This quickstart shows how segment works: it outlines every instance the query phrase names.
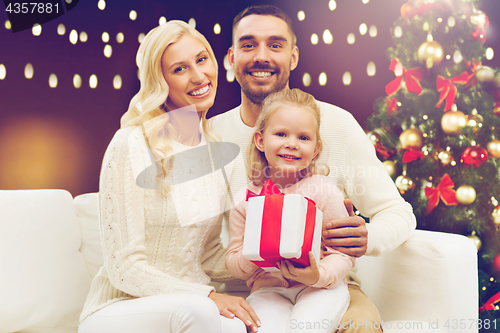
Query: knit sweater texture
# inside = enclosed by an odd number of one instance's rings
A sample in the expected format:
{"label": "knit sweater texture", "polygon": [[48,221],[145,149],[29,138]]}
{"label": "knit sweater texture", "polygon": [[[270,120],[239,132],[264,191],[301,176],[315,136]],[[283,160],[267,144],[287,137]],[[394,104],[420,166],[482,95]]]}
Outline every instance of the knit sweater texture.
{"label": "knit sweater texture", "polygon": [[[416,226],[416,220],[410,204],[404,201],[382,163],[377,157],[374,147],[365,132],[350,113],[336,106],[318,101],[321,112],[320,134],[323,144],[323,150],[318,162],[328,164],[330,171],[328,177],[338,188],[345,197],[351,199],[355,207],[364,216],[370,218],[370,223],[365,224],[368,230],[368,242],[366,255],[379,255],[393,250],[409,238]],[[213,127],[223,141],[236,143],[240,148],[240,154],[236,160],[229,178],[232,193],[236,193],[249,182],[245,165],[244,158],[247,148],[252,138],[253,128],[246,125],[242,120],[240,114],[240,106],[215,117],[213,121]],[[360,283],[355,274],[354,269],[349,275],[348,279],[352,283]]]}
{"label": "knit sweater texture", "polygon": [[[214,172],[174,186],[173,191],[167,194],[164,190],[155,188],[155,172],[149,172],[150,176],[145,178],[143,171],[154,164],[140,127],[127,127],[117,131],[106,151],[101,169],[99,199],[99,216],[104,265],[94,279],[80,318],[81,322],[91,314],[117,301],[155,295],[174,293],[188,293],[208,296],[214,288],[208,285],[211,280],[222,281],[233,279],[224,266],[225,252],[220,239],[224,202],[227,191],[222,172]],[[173,170],[179,171],[174,178],[193,171],[182,167],[190,161],[180,158],[175,160]],[[198,147],[185,146],[173,142],[173,154]],[[212,161],[208,157],[196,161],[195,165],[210,167]],[[199,147],[207,146],[203,136]]]}

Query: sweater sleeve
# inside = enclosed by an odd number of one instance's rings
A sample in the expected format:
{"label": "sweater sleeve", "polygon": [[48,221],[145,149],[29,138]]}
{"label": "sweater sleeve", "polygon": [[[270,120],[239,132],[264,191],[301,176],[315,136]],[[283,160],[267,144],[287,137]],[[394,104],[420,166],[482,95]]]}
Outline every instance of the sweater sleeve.
{"label": "sweater sleeve", "polygon": [[201,259],[203,269],[208,276],[214,281],[223,282],[234,280],[234,278],[228,270],[226,269],[225,264],[226,250],[223,246],[220,235],[222,227],[222,223],[219,223],[212,231],[208,241]]}
{"label": "sweater sleeve", "polygon": [[243,242],[243,238],[245,229],[245,225],[247,202],[242,199],[247,191],[244,187],[235,197],[238,204],[230,211],[229,222],[229,238],[228,249],[225,261],[226,266],[230,273],[237,278],[247,280],[260,268],[242,256]]}
{"label": "sweater sleeve", "polygon": [[[346,278],[346,276],[354,266],[355,262],[354,258],[338,251],[332,249],[322,244],[322,258],[319,263],[320,279],[311,287],[322,288],[330,288],[335,286]],[[323,212],[323,224],[335,218],[347,217],[348,214],[343,202],[343,197],[340,191],[327,177],[316,175],[311,178],[311,182],[316,183],[319,191],[313,196],[318,208]]]}
{"label": "sweater sleeve", "polygon": [[104,157],[100,178],[99,207],[99,214],[103,247],[104,262],[111,284],[116,288],[135,297],[172,293],[189,293],[207,295],[215,288],[204,284],[187,282],[165,273],[150,264],[146,255],[145,234],[145,197],[148,191],[159,191],[146,189],[136,184],[138,173],[146,169],[151,163],[144,139],[131,129],[123,129],[118,131],[108,147]]}
{"label": "sweater sleeve", "polygon": [[382,163],[377,157],[374,147],[363,130],[351,115],[346,143],[346,165],[344,170],[347,170],[346,192],[356,208],[365,216],[370,217],[370,223],[367,223],[368,235],[368,242],[367,255],[378,255],[392,250],[409,238],[416,226],[416,220],[410,205],[402,198]]}

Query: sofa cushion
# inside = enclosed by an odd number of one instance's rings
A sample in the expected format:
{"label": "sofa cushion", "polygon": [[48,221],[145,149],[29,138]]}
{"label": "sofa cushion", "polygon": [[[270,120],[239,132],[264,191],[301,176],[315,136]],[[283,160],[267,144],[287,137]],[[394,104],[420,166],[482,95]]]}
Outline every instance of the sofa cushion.
{"label": "sofa cushion", "polygon": [[98,193],[87,193],[75,197],[74,202],[78,222],[82,235],[82,243],[80,251],[81,251],[83,255],[92,278],[96,275],[99,270],[103,265],[103,260],[102,247],[100,237],[100,230],[98,218]]}
{"label": "sofa cushion", "polygon": [[78,318],[90,286],[91,279],[82,255],[79,251],[81,242],[80,230],[77,222],[71,193],[61,190],[30,190],[28,191],[0,191],[0,314],[0,332],[76,332]]}

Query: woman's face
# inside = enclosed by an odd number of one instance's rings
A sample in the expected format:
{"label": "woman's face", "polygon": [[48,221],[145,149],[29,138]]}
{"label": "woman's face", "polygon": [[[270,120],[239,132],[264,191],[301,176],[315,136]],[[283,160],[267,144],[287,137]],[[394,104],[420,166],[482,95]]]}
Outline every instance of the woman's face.
{"label": "woman's face", "polygon": [[167,47],[162,56],[161,62],[163,75],[169,87],[169,95],[167,101],[170,109],[175,109],[195,104],[197,112],[207,111],[213,105],[215,97],[217,85],[217,74],[215,66],[206,48],[197,38],[190,35],[185,35],[177,41]]}

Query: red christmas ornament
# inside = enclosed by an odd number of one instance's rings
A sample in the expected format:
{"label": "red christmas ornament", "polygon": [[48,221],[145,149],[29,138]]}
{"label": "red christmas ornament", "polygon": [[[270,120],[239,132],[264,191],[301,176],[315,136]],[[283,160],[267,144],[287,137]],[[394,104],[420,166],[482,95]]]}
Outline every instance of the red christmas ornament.
{"label": "red christmas ornament", "polygon": [[483,148],[479,146],[473,146],[465,149],[462,155],[462,158],[464,165],[469,166],[473,165],[476,167],[478,167],[484,163],[488,160],[488,152]]}
{"label": "red christmas ornament", "polygon": [[413,10],[413,4],[410,2],[406,2],[408,3],[403,4],[400,10],[402,19],[403,18],[411,18],[411,14]]}
{"label": "red christmas ornament", "polygon": [[476,27],[472,33],[472,37],[471,39],[475,40],[479,40],[483,43],[485,43],[486,37],[485,29],[482,27]]}
{"label": "red christmas ornament", "polygon": [[495,257],[494,261],[494,265],[496,269],[500,272],[500,254],[499,254]]}

